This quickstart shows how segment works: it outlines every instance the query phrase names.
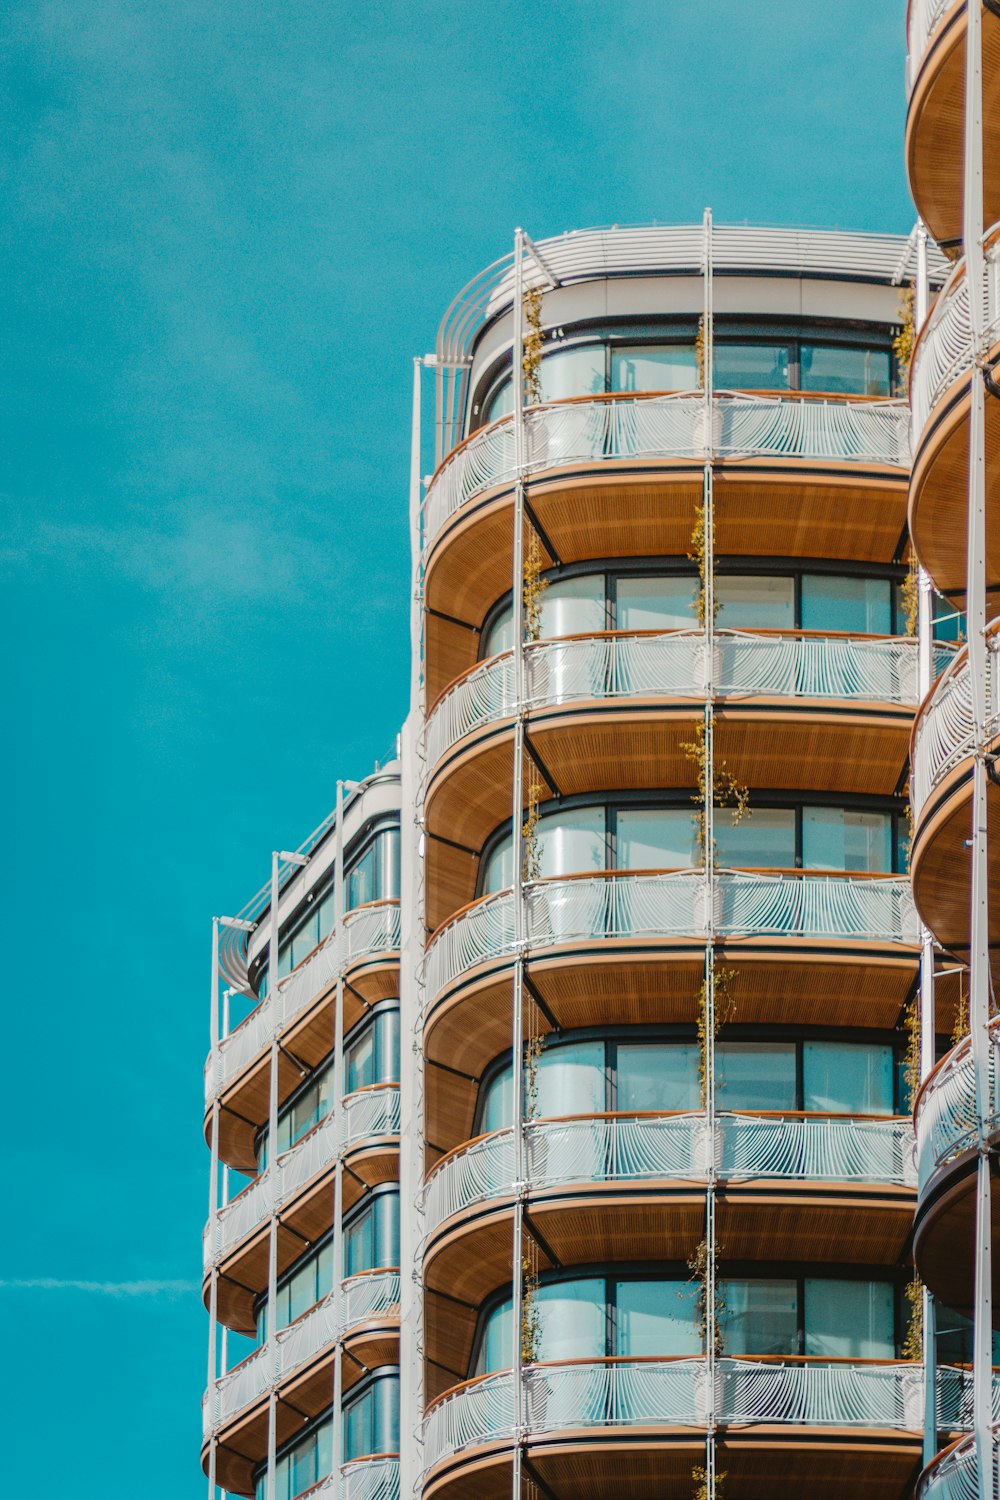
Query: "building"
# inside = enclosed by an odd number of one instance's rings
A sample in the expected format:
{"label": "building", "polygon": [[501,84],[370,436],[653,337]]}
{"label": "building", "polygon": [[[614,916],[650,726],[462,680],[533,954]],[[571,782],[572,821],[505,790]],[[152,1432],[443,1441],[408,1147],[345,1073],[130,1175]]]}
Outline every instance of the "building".
{"label": "building", "polygon": [[[965,1440],[973,1415],[971,1311],[955,1283],[924,1299],[910,1259],[917,1191],[910,1095],[956,1027],[961,978],[923,930],[909,891],[907,785],[913,716],[939,673],[961,681],[956,588],[917,587],[908,535],[934,486],[911,478],[900,288],[915,276],[921,313],[948,266],[927,238],[713,226],[582,231],[535,244],[525,236],[452,302],[433,356],[416,362],[411,513],[414,550],[413,693],[398,760],[355,787],[300,851],[274,854],[271,883],[235,918],[218,918],[205,1124],[214,1162],[204,1289],[212,1323],[203,1458],[215,1494],[485,1500],[522,1493],[562,1500],[663,1498],[904,1497],[940,1448]],[[914,842],[919,908],[929,923],[934,863],[921,813]],[[928,1215],[923,1196],[917,1246],[965,1231]],[[926,330],[913,369],[916,407],[930,342]],[[437,452],[425,486],[422,435],[433,427]],[[433,424],[420,409],[433,379]]]}
{"label": "building", "polygon": [[905,153],[913,196],[922,221],[955,265],[919,333],[911,377],[914,458],[909,504],[909,527],[928,593],[931,584],[967,615],[967,644],[922,702],[912,740],[913,890],[926,930],[923,987],[923,1031],[938,1030],[957,983],[961,988],[961,1014],[946,1055],[936,1064],[928,1053],[915,1110],[919,1181],[913,1248],[917,1269],[927,1289],[927,1340],[941,1358],[942,1326],[952,1308],[973,1323],[973,1434],[957,1441],[929,1463],[920,1482],[922,1500],[1000,1494],[992,1383],[1000,1355],[992,1330],[1000,1318],[992,1244],[1000,1221],[994,1187],[999,1121],[993,964],[1000,933],[1000,912],[992,898],[1000,868],[996,751],[1000,735],[996,619],[1000,605],[1000,387],[994,375],[1000,353],[1000,13],[995,0],[947,5],[941,0],[911,0],[908,15],[910,92]]}

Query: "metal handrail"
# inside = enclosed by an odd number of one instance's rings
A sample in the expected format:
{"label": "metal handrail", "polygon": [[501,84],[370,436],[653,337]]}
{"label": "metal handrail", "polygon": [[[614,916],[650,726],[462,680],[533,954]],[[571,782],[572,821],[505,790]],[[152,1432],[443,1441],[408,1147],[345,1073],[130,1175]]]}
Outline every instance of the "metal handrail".
{"label": "metal handrail", "polygon": [[[941,399],[958,380],[970,372],[974,363],[969,286],[966,271],[966,260],[957,263],[937,297],[916,344],[912,358],[909,384],[912,413],[911,448],[916,454]],[[985,254],[981,290],[983,326],[987,334],[1000,335],[1000,224],[994,224],[984,237]]]}
{"label": "metal handrail", "polygon": [[[975,739],[970,677],[967,652],[964,647],[941,676],[917,713],[911,734],[911,802],[915,820],[919,818],[930,796],[954,768],[973,754]],[[986,683],[986,717],[984,726],[987,736],[1000,733],[1000,621],[994,620],[987,629]]]}

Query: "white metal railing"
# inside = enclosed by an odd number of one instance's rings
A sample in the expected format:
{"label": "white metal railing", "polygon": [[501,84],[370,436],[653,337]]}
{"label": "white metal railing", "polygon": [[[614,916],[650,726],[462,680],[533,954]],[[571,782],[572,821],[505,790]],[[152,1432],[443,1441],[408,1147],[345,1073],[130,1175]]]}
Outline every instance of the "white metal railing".
{"label": "white metal railing", "polygon": [[[957,380],[971,369],[973,364],[970,299],[970,292],[964,259],[956,266],[936,299],[915,351],[910,374],[910,395],[912,411],[912,447],[915,452],[927,423],[938,401]],[[1000,236],[986,247],[983,283],[981,289],[984,325],[987,332],[996,331],[1000,325]],[[995,226],[988,233],[987,240],[1000,227]]]}
{"label": "white metal railing", "polygon": [[336,931],[276,987],[232,1033],[221,1039],[205,1066],[206,1102],[210,1104],[213,1098],[257,1058],[269,1044],[276,1028],[280,1033],[337,980],[338,975],[369,954],[397,951],[400,945],[400,908],[397,900],[363,906],[346,914],[340,931]]}
{"label": "white metal railing", "polygon": [[372,1318],[398,1316],[400,1297],[399,1270],[378,1270],[350,1277],[342,1283],[339,1326],[336,1317],[336,1297],[333,1292],[275,1336],[215,1383],[214,1393],[210,1388],[203,1401],[203,1435],[224,1427],[352,1329]]}
{"label": "white metal railing", "polygon": [[931,41],[950,7],[954,4],[954,0],[910,0],[907,27],[906,91],[909,96]]}
{"label": "white metal railing", "polygon": [[272,1214],[293,1200],[305,1186],[335,1161],[339,1150],[345,1149],[361,1139],[400,1134],[400,1098],[398,1085],[381,1085],[346,1096],[343,1102],[343,1123],[338,1141],[336,1117],[331,1113],[269,1166],[236,1197],[220,1207],[206,1225],[202,1239],[205,1269],[223,1258]]}
{"label": "white metal railing", "polygon": [[400,1500],[399,1455],[379,1454],[354,1460],[341,1467],[339,1476],[331,1475],[304,1493],[302,1500],[340,1500]]}
{"label": "white metal railing", "polygon": [[[740,871],[719,871],[715,881],[715,929],[718,936],[847,939],[917,944],[920,931],[907,878],[900,876],[825,875],[803,872],[768,874]],[[708,884],[700,870],[654,874],[615,874],[539,881],[525,887],[528,947],[540,949],[570,942],[633,938],[704,937]],[[426,1003],[479,965],[508,957],[514,949],[514,917],[510,890],[486,896],[455,917],[432,938],[426,957]]]}
{"label": "white metal railing", "polygon": [[[916,1433],[922,1429],[924,1380],[922,1364],[857,1360],[723,1357],[717,1362],[716,1413],[721,1422],[759,1422],[822,1426],[880,1428]],[[527,1366],[524,1373],[526,1429],[530,1437],[576,1429],[642,1426],[703,1426],[708,1409],[708,1372],[702,1357],[664,1359],[626,1359]],[[515,1433],[512,1374],[508,1370],[480,1378],[443,1395],[430,1409],[424,1421],[424,1457],[426,1470],[464,1451],[509,1442]],[[942,1417],[948,1416],[965,1372],[943,1370],[938,1373]]]}
{"label": "white metal railing", "polygon": [[[827,698],[884,702],[915,707],[917,702],[916,641],[908,638],[873,639],[794,634],[724,631],[715,635],[714,679],[720,694]],[[624,698],[702,697],[706,685],[707,638],[702,631],[676,631],[657,633],[605,634],[532,643],[525,649],[525,708],[529,710],[567,702]],[[512,654],[506,653],[486,661],[461,678],[437,702],[427,726],[427,762],[431,769],[458,740],[516,713]],[[937,649],[942,668],[951,658],[952,649]]]}
{"label": "white metal railing", "polygon": [[[792,1180],[857,1181],[904,1186],[916,1185],[912,1126],[908,1118],[864,1119],[800,1115],[783,1117],[725,1111],[719,1115],[715,1168],[723,1178],[777,1177]],[[529,1121],[524,1128],[526,1182],[530,1193],[572,1183],[650,1180],[704,1180],[708,1169],[709,1138],[703,1113],[610,1115]],[[515,1179],[512,1129],[504,1128],[469,1143],[443,1158],[430,1172],[424,1190],[425,1233],[432,1235],[446,1220],[481,1203],[511,1195]]]}
{"label": "white metal railing", "polygon": [[[874,463],[906,467],[909,457],[906,407],[903,403],[775,397],[718,394],[713,406],[713,446],[719,458],[762,456]],[[531,408],[525,416],[525,449],[529,473],[568,465],[636,459],[700,460],[706,451],[703,398],[700,392],[569,401]],[[451,516],[477,496],[514,480],[513,418],[507,417],[476,432],[440,466],[427,492],[423,510],[423,543],[426,550]]]}
{"label": "white metal railing", "polygon": [[[923,705],[914,724],[912,748],[911,799],[914,817],[918,818],[931,793],[950,771],[973,753],[975,738],[970,678],[967,654],[963,651],[942,676]],[[993,734],[1000,730],[1000,642],[995,621],[987,637],[986,678],[986,733]]]}
{"label": "white metal railing", "polygon": [[[916,1491],[917,1500],[979,1500],[984,1491],[980,1481],[975,1441],[970,1436],[948,1450],[923,1472]],[[1000,1435],[994,1430],[991,1448],[991,1470],[984,1492],[993,1496],[1000,1494]],[[966,1421],[958,1425],[969,1426],[972,1422]]]}
{"label": "white metal railing", "polygon": [[[919,1187],[922,1191],[938,1169],[972,1146],[978,1138],[978,1117],[975,1093],[975,1073],[970,1041],[966,1038],[951,1050],[926,1079],[918,1095],[914,1113]],[[995,1127],[1000,1120],[1000,1023],[992,1022],[990,1035],[989,1099],[987,1103],[987,1120]]]}

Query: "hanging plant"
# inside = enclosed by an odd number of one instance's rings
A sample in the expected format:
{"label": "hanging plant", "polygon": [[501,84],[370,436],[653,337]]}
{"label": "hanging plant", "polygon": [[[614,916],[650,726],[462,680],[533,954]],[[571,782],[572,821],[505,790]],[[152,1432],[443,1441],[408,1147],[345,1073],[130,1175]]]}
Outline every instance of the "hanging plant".
{"label": "hanging plant", "polygon": [[522,1364],[531,1364],[537,1361],[540,1341],[540,1324],[537,1297],[539,1282],[537,1267],[537,1252],[532,1241],[530,1250],[526,1249],[522,1257],[522,1289],[520,1347]]}
{"label": "hanging plant", "polygon": [[916,556],[911,548],[908,573],[901,587],[901,601],[903,608],[907,637],[913,638],[917,635],[919,612],[919,570]]}
{"label": "hanging plant", "polygon": [[542,292],[535,287],[524,292],[523,303],[524,322],[526,326],[522,348],[522,369],[526,404],[539,404],[542,398],[540,370],[544,337],[541,324]]}
{"label": "hanging plant", "polygon": [[705,390],[706,356],[706,341],[704,312],[699,318],[695,343],[696,371],[696,381],[697,389]]}
{"label": "hanging plant", "polygon": [[539,802],[544,788],[539,782],[531,781],[528,788],[528,796],[526,816],[522,828],[522,880],[526,883],[537,881],[540,877],[541,863],[541,851],[537,831],[539,819]]}
{"label": "hanging plant", "polygon": [[524,1049],[525,1107],[525,1115],[528,1120],[536,1119],[538,1111],[537,1097],[538,1093],[538,1070],[543,1041],[542,1036],[538,1034],[532,1034],[526,1039]]}
{"label": "hanging plant", "polygon": [[908,1307],[908,1319],[906,1333],[901,1346],[901,1359],[916,1363],[922,1361],[924,1349],[923,1342],[923,1285],[918,1277],[914,1277],[904,1288],[904,1294]]}
{"label": "hanging plant", "polygon": [[[699,810],[696,814],[696,839],[703,864],[708,865],[706,808],[707,804],[708,753],[705,721],[701,720],[696,724],[694,740],[681,744],[682,753],[696,766],[696,790],[691,799]],[[749,812],[749,789],[734,777],[724,762],[717,762],[714,767],[713,786],[713,806],[731,809],[733,826],[738,825]],[[710,854],[714,865],[715,855],[714,848]]]}
{"label": "hanging plant", "polygon": [[900,289],[898,300],[898,313],[900,321],[900,328],[893,341],[893,348],[897,362],[899,394],[906,396],[909,391],[910,369],[916,341],[915,316],[915,287],[911,285]]}
{"label": "hanging plant", "polygon": [[904,1056],[904,1082],[911,1108],[921,1083],[921,1032],[918,1002],[914,999],[905,1006],[903,1014],[903,1024],[906,1034],[906,1046]]}
{"label": "hanging plant", "polygon": [[959,998],[956,1007],[951,1039],[952,1045],[956,1046],[969,1035],[971,1030],[968,997],[963,981],[963,976],[959,974]]}
{"label": "hanging plant", "polygon": [[[713,959],[712,974],[714,989],[714,1024],[711,1037],[713,1048],[719,1037],[722,1028],[733,1020],[736,1008],[736,1001],[731,989],[736,978],[736,970],[717,967]],[[710,1032],[708,1010],[708,978],[702,980],[698,1001],[697,1034],[699,1049],[699,1074],[701,1105],[702,1109],[707,1108],[708,1092],[708,1060]]]}
{"label": "hanging plant", "polygon": [[707,1469],[702,1466],[695,1466],[692,1470],[692,1479],[694,1483],[693,1500],[722,1500],[723,1494],[723,1482],[727,1476],[727,1471],[717,1471],[715,1477],[714,1496],[709,1491],[709,1477]]}
{"label": "hanging plant", "polygon": [[543,594],[548,585],[548,580],[542,577],[545,560],[541,544],[536,532],[531,528],[523,564],[523,591],[525,639],[531,643],[540,639],[542,610],[541,603]]}
{"label": "hanging plant", "polygon": [[[708,519],[707,507],[704,502],[696,508],[696,518],[689,545],[688,557],[696,563],[699,581],[694,594],[697,618],[700,626],[704,629],[707,621],[707,613]],[[718,612],[720,601],[713,599],[713,618]],[[714,518],[713,520],[712,540],[714,557]]]}
{"label": "hanging plant", "polygon": [[[708,1316],[708,1289],[711,1272],[708,1240],[707,1236],[700,1241],[687,1265],[691,1275],[689,1279],[695,1285],[696,1293],[695,1311],[703,1348],[707,1350],[709,1337]],[[726,1310],[716,1283],[715,1292],[715,1308],[716,1314],[713,1344],[715,1356],[720,1357],[723,1351],[722,1320]]]}

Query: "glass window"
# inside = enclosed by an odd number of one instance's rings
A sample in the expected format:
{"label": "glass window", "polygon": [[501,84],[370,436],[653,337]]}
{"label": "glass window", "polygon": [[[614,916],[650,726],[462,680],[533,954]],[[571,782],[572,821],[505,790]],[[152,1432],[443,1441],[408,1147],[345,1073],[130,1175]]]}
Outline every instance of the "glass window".
{"label": "glass window", "polygon": [[890,392],[890,355],[888,349],[869,349],[857,347],[811,344],[802,344],[800,350],[800,386],[802,390],[838,394],[858,393],[873,396],[888,396]]}
{"label": "glass window", "polygon": [[589,1115],[603,1112],[606,1106],[605,1045],[602,1040],[571,1043],[542,1049],[536,1079],[536,1114],[548,1118],[569,1115]]}
{"label": "glass window", "polygon": [[345,1226],[343,1243],[344,1275],[349,1276],[373,1269],[376,1263],[375,1207],[374,1201],[365,1211]]}
{"label": "glass window", "polygon": [[852,811],[848,809],[806,807],[803,812],[803,867],[807,869],[883,872],[890,872],[892,865],[892,833],[891,818],[887,814]]}
{"label": "glass window", "polygon": [[398,1377],[382,1377],[376,1379],[360,1396],[345,1404],[343,1410],[343,1456],[345,1462],[376,1453],[397,1453],[399,1446],[399,1388]]}
{"label": "glass window", "polygon": [[809,630],[888,635],[892,633],[891,586],[889,580],[840,577],[825,575],[804,575],[802,579],[802,627]]}
{"label": "glass window", "polygon": [[496,1305],[490,1312],[482,1328],[474,1374],[479,1375],[512,1367],[512,1300],[508,1298]]}
{"label": "glass window", "polygon": [[615,1290],[616,1309],[615,1355],[633,1357],[690,1355],[702,1352],[697,1309],[698,1290],[691,1281],[659,1281],[624,1280],[617,1282]]}
{"label": "glass window", "polygon": [[694,628],[696,624],[694,605],[695,581],[685,576],[638,577],[629,576],[616,579],[616,628],[620,630],[662,630]]}
{"label": "glass window", "polygon": [[617,869],[656,870],[690,867],[694,862],[696,823],[692,814],[685,808],[667,809],[619,810],[616,822],[616,865]]}
{"label": "glass window", "polygon": [[613,346],[611,353],[611,387],[613,391],[630,392],[670,391],[691,390],[697,388],[697,359],[694,345],[678,345]]}
{"label": "glass window", "polygon": [[607,862],[604,807],[557,811],[539,818],[536,834],[540,879],[605,869]]}
{"label": "glass window", "polygon": [[484,1134],[503,1128],[511,1123],[513,1105],[512,1098],[513,1084],[511,1067],[507,1065],[494,1074],[482,1088],[480,1094],[480,1117],[478,1132]]}
{"label": "glass window", "polygon": [[495,618],[481,638],[480,656],[485,659],[512,649],[513,645],[513,616],[511,606],[506,606]]}
{"label": "glass window", "polygon": [[795,1110],[797,1097],[796,1074],[796,1043],[719,1043],[716,1052],[716,1096],[719,1107],[728,1110],[757,1110],[772,1111]]}
{"label": "glass window", "polygon": [[513,877],[513,847],[510,833],[501,837],[493,847],[484,862],[482,873],[482,893],[486,894],[511,888]]}
{"label": "glass window", "polygon": [[563,350],[543,355],[540,370],[542,400],[546,402],[563,400],[575,397],[605,392],[605,349],[603,344]]}
{"label": "glass window", "polygon": [[279,1152],[287,1150],[329,1113],[333,1100],[333,1072],[332,1063],[327,1063],[307,1088],[297,1095],[292,1103],[285,1109],[280,1118],[278,1132]]}
{"label": "glass window", "polygon": [[542,1361],[553,1361],[602,1358],[606,1351],[605,1283],[603,1278],[542,1284],[537,1290],[535,1303],[538,1313],[539,1336],[537,1346],[538,1358]]}
{"label": "glass window", "polygon": [[374,842],[368,849],[354,864],[350,869],[347,876],[347,909],[352,910],[377,899],[376,888],[376,852]]}
{"label": "glass window", "polygon": [[605,592],[604,574],[551,580],[540,594],[540,636],[544,639],[577,634],[591,634],[605,630],[606,623]]}
{"label": "glass window", "polygon": [[728,343],[716,342],[714,357],[714,383],[718,389],[730,388],[738,390],[782,390],[789,387],[788,345],[784,344],[746,343]]}
{"label": "glass window", "polygon": [[739,1280],[727,1279],[720,1284],[724,1353],[731,1355],[770,1355],[793,1354],[798,1352],[798,1299],[796,1282],[789,1280]]}
{"label": "glass window", "polygon": [[367,1030],[347,1048],[346,1063],[346,1084],[348,1093],[370,1086],[375,1082],[375,1034],[373,1026]]}
{"label": "glass window", "polygon": [[803,1109],[807,1111],[891,1115],[893,1111],[893,1056],[891,1046],[834,1042],[805,1042],[803,1046]]}
{"label": "glass window", "polygon": [[893,1289],[891,1283],[839,1280],[822,1280],[806,1278],[804,1286],[805,1355],[836,1358],[891,1359],[895,1353],[894,1308]]}
{"label": "glass window", "polygon": [[700,1094],[698,1070],[699,1048],[692,1044],[650,1043],[620,1043],[617,1048],[617,1109],[622,1112],[642,1112],[698,1109]]}
{"label": "glass window", "polygon": [[513,388],[511,380],[508,376],[494,392],[487,403],[484,418],[485,423],[494,422],[512,413],[513,409]]}
{"label": "glass window", "polygon": [[723,575],[716,578],[715,595],[718,606],[716,624],[719,629],[790,629],[795,627],[795,597],[794,580],[789,577],[763,577]]}
{"label": "glass window", "polygon": [[732,810],[721,808],[716,810],[714,826],[718,865],[725,867],[740,867],[754,869],[789,869],[795,866],[796,847],[795,830],[795,813],[793,809],[756,808],[748,810],[738,824],[734,823]]}

